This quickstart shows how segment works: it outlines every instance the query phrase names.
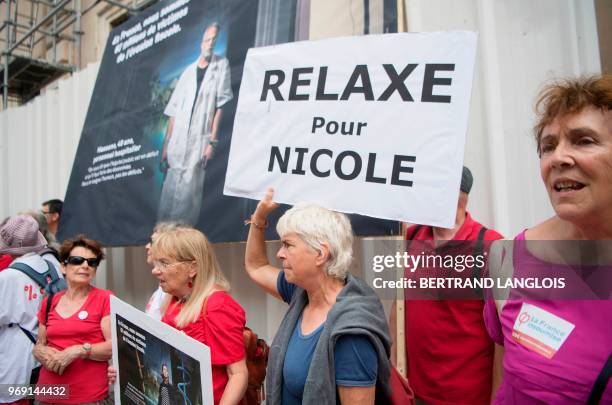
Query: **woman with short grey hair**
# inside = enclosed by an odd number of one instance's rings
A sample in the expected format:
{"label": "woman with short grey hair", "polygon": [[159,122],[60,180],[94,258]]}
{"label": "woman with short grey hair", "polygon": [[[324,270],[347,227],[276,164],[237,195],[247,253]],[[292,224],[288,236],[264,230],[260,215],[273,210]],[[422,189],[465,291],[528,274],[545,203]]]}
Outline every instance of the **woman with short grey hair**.
{"label": "woman with short grey hair", "polygon": [[279,206],[273,202],[273,189],[269,189],[249,220],[250,227],[245,258],[245,267],[252,280],[267,292],[290,305],[271,346],[266,379],[267,403],[272,405],[307,404],[362,404],[389,403],[389,362],[390,340],[382,304],[372,289],[349,273],[352,256],[353,234],[349,219],[344,215],[313,204],[299,204],[287,211],[278,221],[277,230],[283,243],[276,256],[282,263],[282,269],[272,266],[267,259],[264,234],[268,215]]}
{"label": "woman with short grey hair", "polygon": [[277,229],[279,235],[294,233],[300,236],[303,241],[313,249],[319,251],[327,244],[331,255],[326,263],[325,271],[328,275],[343,281],[346,279],[352,259],[353,234],[350,222],[346,215],[329,210],[314,204],[297,204],[283,215],[278,222]]}

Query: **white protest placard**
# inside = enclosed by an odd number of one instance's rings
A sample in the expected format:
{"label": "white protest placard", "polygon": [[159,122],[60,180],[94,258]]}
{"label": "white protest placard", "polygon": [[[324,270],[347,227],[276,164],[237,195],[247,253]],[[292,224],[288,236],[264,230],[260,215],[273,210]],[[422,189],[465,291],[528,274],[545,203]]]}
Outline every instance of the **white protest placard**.
{"label": "white protest placard", "polygon": [[338,211],[363,214],[374,217],[447,227],[454,225],[461,173],[476,50],[477,35],[472,32],[434,32],[359,36],[300,42],[250,49],[245,64],[234,125],[224,193],[228,195],[260,199],[269,185],[275,188],[275,201],[291,204],[304,201],[317,203]]}
{"label": "white protest placard", "polygon": [[173,404],[184,403],[213,405],[212,371],[211,367],[210,350],[206,345],[167,325],[150,317],[144,313],[111,295],[111,322],[113,357],[113,365],[117,370],[117,379],[115,385],[115,404],[147,404],[168,403]]}

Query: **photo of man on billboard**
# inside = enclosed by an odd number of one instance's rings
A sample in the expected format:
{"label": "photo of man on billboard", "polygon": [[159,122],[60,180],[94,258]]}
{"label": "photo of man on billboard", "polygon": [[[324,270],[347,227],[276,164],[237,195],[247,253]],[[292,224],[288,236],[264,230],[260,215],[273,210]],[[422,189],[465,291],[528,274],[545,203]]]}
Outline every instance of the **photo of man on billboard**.
{"label": "photo of man on billboard", "polygon": [[221,118],[223,105],[232,99],[229,61],[225,57],[212,53],[221,27],[215,22],[205,28],[200,45],[201,53],[197,60],[183,71],[164,112],[169,118],[163,145],[160,169],[165,173],[158,211],[158,220],[171,220],[193,225],[197,223],[200,211],[207,163],[212,157],[218,141],[218,131]]}

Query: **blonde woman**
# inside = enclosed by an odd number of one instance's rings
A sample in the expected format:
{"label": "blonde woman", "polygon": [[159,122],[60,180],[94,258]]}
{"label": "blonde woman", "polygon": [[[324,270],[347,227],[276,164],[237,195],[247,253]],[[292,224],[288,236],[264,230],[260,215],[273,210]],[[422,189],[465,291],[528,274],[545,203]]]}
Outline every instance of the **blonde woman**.
{"label": "blonde woman", "polygon": [[[152,246],[158,235],[163,232],[179,228],[192,228],[191,226],[176,222],[169,221],[165,222],[158,222],[154,228],[152,235],[151,233],[150,241],[145,246],[147,264],[153,266]],[[157,320],[161,320],[161,306],[164,301],[165,293],[159,286],[153,293],[146,305],[145,312],[150,316]]]}
{"label": "blonde woman", "polygon": [[246,321],[244,309],[228,294],[229,285],[219,267],[211,245],[205,235],[198,230],[186,228],[179,228],[163,232],[156,237],[151,250],[154,268],[151,273],[158,278],[161,289],[169,295],[162,306],[162,321],[210,347],[211,355],[213,387],[215,404],[238,404],[243,397],[247,386],[248,374],[246,365],[243,338],[243,332]]}

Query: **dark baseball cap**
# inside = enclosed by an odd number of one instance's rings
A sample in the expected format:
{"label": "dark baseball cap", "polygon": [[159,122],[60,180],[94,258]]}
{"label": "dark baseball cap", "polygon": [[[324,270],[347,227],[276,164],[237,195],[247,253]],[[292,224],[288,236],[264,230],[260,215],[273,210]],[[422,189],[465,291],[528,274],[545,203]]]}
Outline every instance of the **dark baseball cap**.
{"label": "dark baseball cap", "polygon": [[473,176],[470,170],[470,169],[463,165],[462,174],[460,187],[460,191],[464,192],[467,194],[469,194],[473,184]]}

